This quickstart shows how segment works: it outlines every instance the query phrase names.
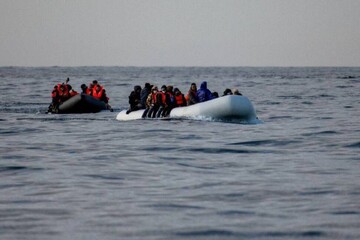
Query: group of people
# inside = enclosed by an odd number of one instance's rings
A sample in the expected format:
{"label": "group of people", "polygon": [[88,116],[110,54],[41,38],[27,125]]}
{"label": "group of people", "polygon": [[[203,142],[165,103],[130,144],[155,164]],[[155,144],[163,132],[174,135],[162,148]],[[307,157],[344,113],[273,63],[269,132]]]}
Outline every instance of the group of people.
{"label": "group of people", "polygon": [[[192,83],[188,92],[186,96],[177,88],[170,85],[164,85],[159,89],[155,86],[148,83],[145,84],[144,88],[138,85],[134,86],[134,90],[130,93],[129,97],[129,101],[130,107],[126,113],[128,114],[133,111],[144,109],[143,118],[167,117],[172,109],[176,107],[187,106],[206,101],[219,97],[218,92],[211,92],[207,87],[207,82],[205,81],[201,83],[199,90],[196,83]],[[232,92],[229,88],[224,91],[224,95],[242,95],[236,88]]]}
{"label": "group of people", "polygon": [[[54,87],[51,94],[52,100],[52,102],[49,107],[49,111],[57,109],[59,105],[74,96],[80,93],[76,92],[78,91],[73,90],[71,85],[69,83],[69,79],[68,77],[64,83],[60,83],[54,86]],[[108,102],[109,102],[109,98],[107,97],[105,88],[101,85],[99,84],[97,80],[94,80],[87,86],[84,84],[81,85],[81,90],[82,90],[81,94],[86,94],[92,96],[97,99],[104,102],[109,110],[112,110],[111,107]]]}

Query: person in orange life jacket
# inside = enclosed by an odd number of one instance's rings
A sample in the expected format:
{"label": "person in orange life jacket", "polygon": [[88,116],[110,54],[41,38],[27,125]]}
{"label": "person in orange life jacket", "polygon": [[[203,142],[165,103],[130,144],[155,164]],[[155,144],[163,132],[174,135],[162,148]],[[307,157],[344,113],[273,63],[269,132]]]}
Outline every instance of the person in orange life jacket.
{"label": "person in orange life jacket", "polygon": [[157,101],[160,107],[157,112],[156,117],[163,117],[167,115],[165,114],[168,114],[170,107],[171,109],[170,94],[172,94],[167,92],[167,87],[164,85],[163,85],[160,92],[158,92],[157,99]]}
{"label": "person in orange life jacket", "polygon": [[137,85],[138,86],[134,86],[134,90],[130,93],[129,97],[129,101],[130,107],[127,111],[126,114],[128,114],[132,111],[136,111],[137,110],[142,109],[140,94],[142,89],[141,88],[141,87]]}
{"label": "person in orange life jacket", "polygon": [[69,96],[72,97],[78,94],[78,92],[74,90],[73,90],[71,85],[68,85]]}
{"label": "person in orange life jacket", "polygon": [[[97,82],[95,79],[96,83],[92,91],[92,96],[97,99],[104,102],[106,104],[106,108],[112,112],[113,111],[112,107],[108,104],[109,99],[106,94],[106,91],[101,85],[97,84]],[[93,83],[94,85],[94,80]]]}
{"label": "person in orange life jacket", "polygon": [[165,95],[166,93],[165,99],[165,103],[162,105],[164,106],[163,110],[161,114],[162,117],[167,117],[170,113],[172,109],[176,107],[176,103],[174,94],[173,90],[173,86],[169,85],[167,87],[166,85],[166,90]]}
{"label": "person in orange life jacket", "polygon": [[58,87],[59,86],[55,85],[51,94],[52,99],[52,103],[54,104],[58,104],[60,100],[58,89]]}
{"label": "person in orange life jacket", "polygon": [[58,87],[56,84],[53,89],[51,94],[52,100],[52,101],[49,106],[48,108],[48,112],[56,112],[56,110],[59,104],[60,100],[60,99],[58,91]]}
{"label": "person in orange life jacket", "polygon": [[93,88],[94,90],[94,86],[91,82],[87,88],[86,87],[86,92],[85,93],[92,96]]}
{"label": "person in orange life jacket", "polygon": [[197,87],[195,83],[192,83],[188,92],[188,93],[185,98],[186,98],[187,102],[187,105],[191,105],[195,104],[199,102],[197,94]]}
{"label": "person in orange life jacket", "polygon": [[106,96],[105,90],[102,86],[98,85],[95,85],[93,90],[92,92],[92,96],[97,99],[101,101],[104,101],[106,103],[108,102],[108,98]]}
{"label": "person in orange life jacket", "polygon": [[71,97],[69,92],[68,89],[68,85],[67,87],[63,84],[61,84],[59,88],[58,86],[58,95],[60,100],[59,102],[61,103],[67,100]]}
{"label": "person in orange life jacket", "polygon": [[176,105],[177,107],[186,106],[187,104],[186,100],[184,96],[178,88],[175,88],[174,91],[174,95],[176,103]]}
{"label": "person in orange life jacket", "polygon": [[153,86],[151,92],[148,97],[147,101],[147,105],[148,107],[145,111],[143,115],[143,117],[147,116],[149,118],[154,118],[160,107],[161,98],[161,94],[156,86]]}

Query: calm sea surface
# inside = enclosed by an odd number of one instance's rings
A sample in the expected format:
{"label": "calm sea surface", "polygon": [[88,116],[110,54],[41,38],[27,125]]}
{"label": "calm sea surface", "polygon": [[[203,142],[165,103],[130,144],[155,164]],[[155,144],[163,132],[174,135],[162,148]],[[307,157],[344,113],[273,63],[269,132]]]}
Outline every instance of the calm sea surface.
{"label": "calm sea surface", "polygon": [[[0,74],[0,239],[241,239],[360,239],[360,68],[132,68],[124,67],[30,68],[2,67]],[[124,122],[115,120],[116,114],[127,107],[128,96],[134,85],[149,82],[156,85],[169,84],[177,86],[186,94],[191,82],[199,83],[204,80],[208,81],[209,88],[222,94],[225,88],[237,88],[252,101],[263,124],[253,125],[191,120],[143,120]],[[79,90],[81,84],[97,79],[106,87],[114,111],[91,114],[45,115],[53,86],[68,77],[74,89]]]}

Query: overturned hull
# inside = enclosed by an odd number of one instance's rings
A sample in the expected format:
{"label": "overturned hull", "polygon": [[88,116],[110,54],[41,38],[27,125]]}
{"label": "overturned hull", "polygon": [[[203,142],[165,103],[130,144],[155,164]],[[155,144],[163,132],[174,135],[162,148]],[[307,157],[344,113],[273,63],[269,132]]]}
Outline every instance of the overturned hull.
{"label": "overturned hull", "polygon": [[107,109],[106,104],[102,101],[98,100],[95,98],[89,95],[83,94],[77,94],[59,105],[55,113],[96,113]]}
{"label": "overturned hull", "polygon": [[[222,120],[237,121],[241,121],[249,123],[260,123],[261,121],[257,118],[255,110],[251,102],[248,98],[244,96],[232,95],[228,95],[205,102],[199,103],[194,105],[183,107],[174,108],[170,113],[169,118],[174,119],[178,118],[201,119]],[[140,110],[136,111],[126,114],[126,110],[122,110],[117,116],[116,119],[122,121],[141,119],[143,114],[144,110]]]}

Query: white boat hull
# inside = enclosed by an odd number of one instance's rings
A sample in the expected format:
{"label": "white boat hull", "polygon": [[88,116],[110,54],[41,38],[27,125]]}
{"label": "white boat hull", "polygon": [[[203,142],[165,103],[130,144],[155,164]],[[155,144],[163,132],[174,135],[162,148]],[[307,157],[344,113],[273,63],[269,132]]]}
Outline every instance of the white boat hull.
{"label": "white boat hull", "polygon": [[[255,110],[252,104],[248,98],[244,96],[232,95],[222,97],[218,98],[205,102],[199,103],[194,105],[183,107],[174,108],[171,112],[169,117],[172,119],[183,118],[195,119],[199,119],[220,120],[241,121],[249,123],[257,123],[262,122],[257,119]],[[116,119],[122,121],[134,120],[141,119],[143,114],[144,110],[140,110],[136,111],[126,114],[126,110],[122,110],[117,116]]]}

